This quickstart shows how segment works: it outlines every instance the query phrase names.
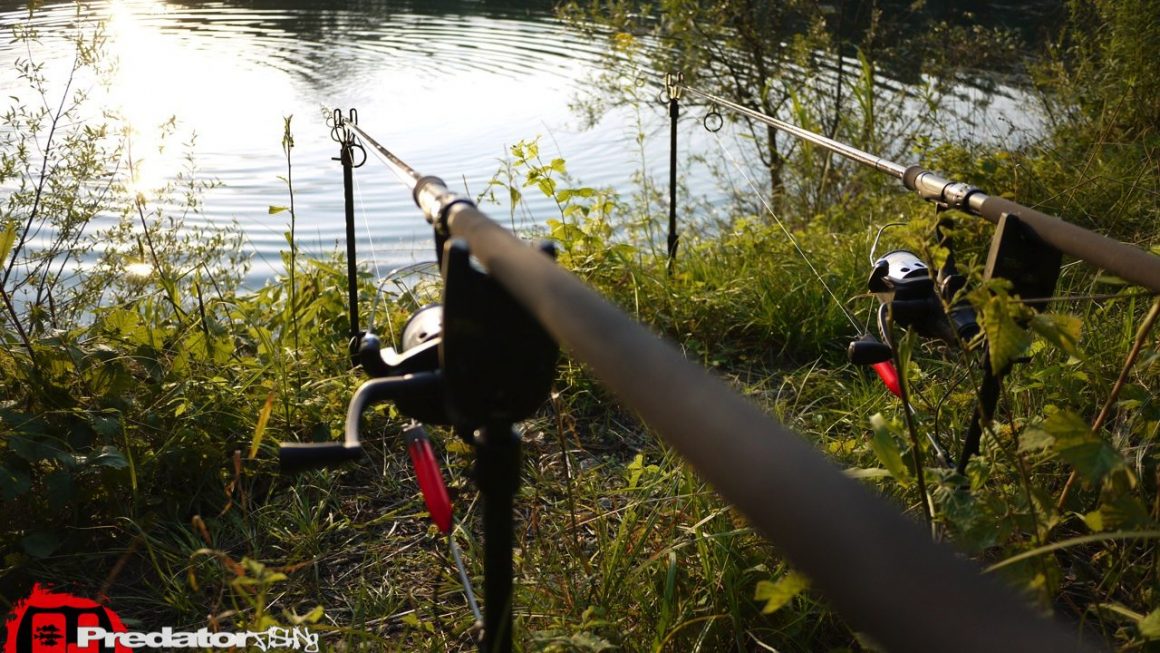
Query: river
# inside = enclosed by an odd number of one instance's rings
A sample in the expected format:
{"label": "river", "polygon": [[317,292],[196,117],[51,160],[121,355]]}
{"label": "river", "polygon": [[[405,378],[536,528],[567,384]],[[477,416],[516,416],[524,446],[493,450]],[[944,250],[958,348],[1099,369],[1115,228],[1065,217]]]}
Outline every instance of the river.
{"label": "river", "polygon": [[[118,64],[109,89],[100,96],[134,126],[134,151],[143,172],[139,185],[146,194],[185,165],[183,143],[197,134],[190,152],[201,173],[222,183],[205,194],[203,212],[190,221],[222,224],[237,220],[254,260],[246,284],[258,286],[282,268],[278,251],[286,248],[287,213],[270,214],[269,207],[289,205],[282,141],[284,117],[293,116],[292,172],[299,247],[312,256],[343,249],[344,238],[341,169],[323,116],[328,109],[356,107],[361,126],[422,173],[441,176],[458,190],[482,191],[513,143],[539,136],[545,158],[564,157],[570,173],[585,185],[615,187],[622,192],[642,163],[657,179],[668,179],[667,117],[662,107],[613,111],[588,130],[570,107],[599,65],[602,44],[578,36],[554,17],[550,4],[541,2],[452,1],[401,3],[378,0],[319,2],[234,1],[190,4],[157,0],[113,0],[91,4],[84,17],[106,21],[109,54]],[[406,192],[374,158],[355,173],[360,262],[379,269],[431,258],[429,233]],[[32,19],[44,36],[39,50],[30,54],[60,69],[71,55],[61,36],[77,18],[73,4],[41,6]],[[724,198],[713,176],[691,157],[682,157],[681,172],[693,196]],[[689,116],[681,145],[693,154],[715,146]],[[520,219],[541,223],[557,210],[531,190],[532,201]],[[28,15],[19,5],[0,3],[0,25],[7,29]],[[6,40],[0,46],[0,66],[27,54],[21,45]],[[178,129],[161,152],[158,127],[173,116]],[[0,70],[0,82],[14,93],[20,83],[11,69]],[[642,148],[635,139],[641,125],[649,136]],[[507,207],[491,207],[493,214],[507,221]]]}

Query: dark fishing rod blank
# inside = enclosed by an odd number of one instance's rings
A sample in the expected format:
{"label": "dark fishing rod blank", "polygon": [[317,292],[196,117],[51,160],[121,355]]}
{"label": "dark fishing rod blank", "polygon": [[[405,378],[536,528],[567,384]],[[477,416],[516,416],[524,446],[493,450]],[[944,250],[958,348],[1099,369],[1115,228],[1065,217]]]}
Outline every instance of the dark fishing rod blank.
{"label": "dark fishing rod blank", "polygon": [[[649,331],[555,264],[547,252],[528,246],[433,178],[421,176],[359,129],[360,135],[387,159],[440,236],[462,242],[460,257],[469,250],[473,262],[551,337],[582,363],[652,430],[660,435],[812,581],[855,628],[864,631],[891,651],[980,651],[1045,652],[1091,650],[1058,625],[1040,617],[996,579],[983,576],[979,567],[929,539],[929,535],[881,498],[839,470],[806,441]],[[498,455],[507,461],[479,468],[511,498],[518,468],[510,448],[481,447],[477,460]],[[496,522],[512,517],[510,503],[495,502]],[[504,560],[509,576],[494,594],[510,596],[510,560]],[[502,443],[515,442],[498,429],[486,429]],[[510,604],[488,600],[491,607],[510,610]],[[490,575],[485,569],[485,594],[491,594]],[[509,630],[497,646],[511,645]],[[494,471],[507,469],[511,475],[500,478]],[[889,171],[898,164],[880,163]]]}

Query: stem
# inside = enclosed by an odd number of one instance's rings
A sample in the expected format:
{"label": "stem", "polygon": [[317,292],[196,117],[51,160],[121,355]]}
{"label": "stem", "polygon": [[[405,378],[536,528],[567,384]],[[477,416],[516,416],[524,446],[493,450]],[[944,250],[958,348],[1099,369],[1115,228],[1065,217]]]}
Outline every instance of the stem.
{"label": "stem", "polygon": [[551,398],[551,405],[557,421],[557,433],[562,455],[563,455],[567,498],[569,505],[570,520],[574,543],[579,551],[579,533],[576,515],[576,505],[572,474],[572,464],[568,452],[568,444],[565,434],[565,426],[563,414],[558,396],[554,393]]}
{"label": "stem", "polygon": [[[911,441],[913,462],[919,491],[925,524],[934,537],[933,511],[926,485],[925,474],[920,443],[911,413],[911,405],[909,399],[908,378],[899,347],[893,347],[894,363],[899,373],[901,397],[903,408],[904,418]],[[893,318],[891,310],[887,319],[887,331],[893,331]]]}
{"label": "stem", "polygon": [[7,292],[0,285],[0,294],[6,309],[12,318],[14,325],[23,344],[28,351],[34,367],[38,367],[37,359],[28,336],[23,327],[18,317],[15,309]]}
{"label": "stem", "polygon": [[[185,313],[181,308],[174,291],[174,285],[167,275],[166,271],[162,266],[162,260],[155,247],[145,211],[146,200],[143,193],[137,192],[133,198],[134,206],[140,220],[146,244],[154,270],[160,280],[168,301],[178,316],[184,318]],[[131,148],[131,143],[128,148],[129,168],[131,176],[135,174]]]}
{"label": "stem", "polygon": [[[297,289],[296,278],[297,256],[296,229],[296,216],[292,174],[291,151],[294,145],[291,129],[292,115],[284,118],[284,133],[282,143],[286,159],[287,170],[286,181],[289,194],[290,232],[289,242],[290,248],[290,267],[289,271],[290,291],[290,300],[287,308],[289,312],[291,333],[294,353],[297,357],[300,350],[299,335],[299,324],[297,310]],[[296,364],[295,369],[296,382],[295,387],[295,395],[299,396],[303,383],[301,366]],[[294,401],[295,407],[299,405],[300,401]],[[287,415],[290,415],[289,406],[287,406]]]}
{"label": "stem", "polygon": [[70,73],[57,108],[53,115],[43,151],[43,158],[32,206],[19,240],[11,253],[11,257],[0,280],[0,288],[7,288],[7,283],[20,253],[26,244],[30,230],[38,215],[44,190],[48,177],[49,156],[52,148],[52,143],[60,121],[66,113],[65,104],[70,95],[71,87],[80,64],[79,53],[74,54],[74,58]]}
{"label": "stem", "polygon": [[[1092,423],[1091,429],[1094,433],[1100,430],[1110,415],[1111,409],[1127,381],[1127,376],[1134,365],[1142,349],[1144,342],[1160,314],[1160,298],[1157,298],[1138,329],[1133,346],[1126,359],[1118,378],[1113,387],[1100,412]],[[1078,476],[1077,471],[1073,469],[1066,482],[1057,503],[1057,509],[1062,509]]]}

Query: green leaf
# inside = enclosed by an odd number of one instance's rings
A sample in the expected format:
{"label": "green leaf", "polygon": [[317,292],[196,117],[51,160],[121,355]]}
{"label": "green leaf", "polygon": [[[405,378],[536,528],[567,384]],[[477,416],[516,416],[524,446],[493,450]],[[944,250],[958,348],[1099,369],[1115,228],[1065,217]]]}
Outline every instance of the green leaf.
{"label": "green leaf", "polygon": [[873,434],[870,442],[870,446],[875,455],[886,469],[895,479],[904,484],[909,481],[908,469],[903,461],[901,451],[891,432],[890,427],[881,413],[877,413],[870,418]]}
{"label": "green leaf", "polygon": [[289,207],[285,206],[281,206],[270,205],[268,208],[268,214],[272,215],[280,213],[289,210]]}
{"label": "green leaf", "polygon": [[44,435],[48,432],[49,426],[39,417],[30,415],[2,407],[0,407],[0,425],[8,426],[14,432],[29,435]]}
{"label": "green leaf", "polygon": [[1020,436],[1018,451],[1021,453],[1032,451],[1041,451],[1051,449],[1055,443],[1055,438],[1048,432],[1040,428],[1027,428]]}
{"label": "green leaf", "polygon": [[0,465],[0,499],[7,501],[14,499],[28,491],[31,487],[31,479],[27,471],[19,469],[15,469],[9,466]]}
{"label": "green leaf", "polygon": [[140,317],[136,312],[120,308],[113,308],[102,313],[102,324],[108,330],[132,344],[148,344],[150,339],[149,334]]}
{"label": "green leaf", "polygon": [[112,469],[123,469],[129,466],[127,459],[121,451],[115,447],[111,446],[103,446],[96,455],[89,459],[89,464],[95,466],[104,467]]}
{"label": "green leaf", "polygon": [[1103,517],[1100,511],[1096,510],[1088,513],[1081,517],[1090,530],[1097,533],[1104,530],[1104,522]]}
{"label": "green leaf", "polygon": [[1079,358],[1078,342],[1081,336],[1082,321],[1077,316],[1056,314],[1036,314],[1031,319],[1029,325],[1038,335],[1058,348],[1075,357]]}
{"label": "green leaf", "polygon": [[1149,639],[1160,639],[1160,608],[1157,608],[1141,619],[1137,623],[1137,628],[1142,636]]}
{"label": "green leaf", "polygon": [[1088,481],[1094,483],[1121,463],[1120,455],[1113,447],[1091,431],[1087,423],[1080,417],[1070,411],[1048,407],[1048,417],[1040,427],[1053,436],[1055,449],[1060,458],[1072,465]]}
{"label": "green leaf", "polygon": [[545,177],[536,182],[539,189],[546,197],[553,197],[554,193],[555,193],[556,183],[553,179]]}
{"label": "green leaf", "polygon": [[106,411],[106,413],[97,415],[91,419],[90,424],[94,431],[99,435],[105,438],[110,439],[121,433],[121,422],[117,414],[113,412]]}
{"label": "green leaf", "polygon": [[60,512],[70,503],[73,497],[73,481],[71,472],[64,469],[59,469],[46,475],[44,479],[49,509],[54,512]]}
{"label": "green leaf", "polygon": [[448,453],[463,456],[467,456],[474,453],[474,448],[460,438],[452,438],[445,441],[443,445],[444,450]]}
{"label": "green leaf", "polygon": [[1031,343],[1029,333],[1016,322],[1016,317],[1021,316],[1021,305],[1002,295],[993,295],[987,301],[983,308],[980,322],[988,341],[988,348],[992,372],[999,375],[1012,361],[1022,355]]}
{"label": "green leaf", "polygon": [[889,477],[891,476],[890,472],[881,468],[847,468],[843,471],[847,477],[860,480],[865,479],[873,479]]}
{"label": "green leaf", "polygon": [[323,608],[320,604],[304,615],[298,615],[292,612],[288,615],[291,625],[314,624],[321,620],[325,613]]}
{"label": "green leaf", "polygon": [[553,158],[549,166],[555,171],[561,174],[566,174],[565,161],[563,158]]}
{"label": "green leaf", "polygon": [[267,397],[263,407],[260,411],[253,435],[251,445],[249,452],[249,458],[253,460],[256,456],[264,434],[274,403],[274,393],[270,392]]}
{"label": "green leaf", "polygon": [[1105,499],[1098,509],[1101,522],[1105,529],[1114,529],[1133,528],[1151,523],[1149,512],[1136,497],[1124,494],[1113,498]]}
{"label": "green leaf", "polygon": [[18,225],[18,221],[13,221],[8,226],[0,235],[0,263],[7,261],[7,258],[15,241],[17,232]]}
{"label": "green leaf", "polygon": [[6,440],[8,448],[11,452],[30,463],[36,463],[43,460],[57,459],[64,452],[57,447],[23,435],[9,435]]}
{"label": "green leaf", "polygon": [[637,453],[632,462],[628,465],[627,470],[629,472],[628,489],[632,490],[636,488],[640,478],[644,471],[643,454]]}
{"label": "green leaf", "polygon": [[790,572],[775,582],[760,580],[757,585],[754,598],[758,601],[765,601],[762,611],[763,614],[770,614],[778,610],[809,586],[809,579],[795,572]]}

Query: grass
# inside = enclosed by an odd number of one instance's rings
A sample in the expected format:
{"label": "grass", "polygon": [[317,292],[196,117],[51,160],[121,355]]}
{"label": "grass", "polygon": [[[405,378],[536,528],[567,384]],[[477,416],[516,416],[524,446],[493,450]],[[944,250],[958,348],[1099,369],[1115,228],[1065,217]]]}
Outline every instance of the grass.
{"label": "grass", "polygon": [[[46,556],[31,555],[19,539],[11,541],[5,579],[14,589],[33,580],[61,583],[82,593],[107,595],[111,606],[146,627],[209,625],[225,629],[312,622],[334,650],[471,650],[471,618],[443,540],[428,522],[399,435],[401,421],[387,408],[377,414],[366,464],[289,479],[276,474],[272,461],[276,441],[333,438],[347,397],[362,376],[345,368],[341,266],[317,261],[299,271],[300,296],[314,299],[293,312],[306,347],[296,355],[308,374],[303,403],[288,411],[276,400],[254,459],[247,457],[266,398],[286,391],[272,360],[291,321],[280,306],[291,294],[277,283],[250,297],[220,297],[205,310],[154,319],[170,303],[162,291],[99,315],[88,336],[125,352],[102,396],[83,374],[85,355],[62,358],[60,376],[43,382],[81,398],[67,409],[40,413],[48,420],[86,420],[95,431],[109,430],[127,461],[91,491],[70,500],[63,544]],[[792,651],[857,649],[867,644],[807,588],[766,615],[757,588],[787,579],[792,571],[752,529],[592,380],[581,365],[565,360],[549,405],[523,426],[525,455],[517,507],[516,628],[524,650],[706,650],[770,648]],[[688,356],[714,368],[741,392],[802,434],[838,463],[921,520],[913,466],[892,470],[882,455],[911,459],[898,404],[867,371],[846,365],[842,353],[851,327],[773,225],[747,217],[712,239],[687,242],[673,278],[664,273],[664,262],[622,247],[614,258],[601,243],[565,242],[562,256],[615,301],[681,344]],[[937,532],[987,564],[1087,533],[1152,528],[1154,418],[1148,386],[1156,378],[1155,346],[1147,345],[1105,441],[1120,462],[1103,478],[1083,478],[1063,511],[1051,509],[1072,466],[1060,451],[1024,449],[1021,438],[1049,404],[1072,406],[1084,416],[1106,399],[1148,299],[1074,303],[1086,327],[1078,358],[1039,344],[1031,361],[1013,371],[994,431],[969,471],[970,496],[925,452]],[[999,573],[1034,600],[1105,638],[1127,644],[1144,641],[1130,614],[1147,616],[1154,544],[1112,540],[1082,543],[1003,567]],[[919,343],[910,366],[919,431],[932,431],[957,452],[979,377],[953,352]],[[478,590],[482,581],[479,502],[470,478],[471,452],[448,432],[433,433],[462,527],[456,532]],[[868,243],[830,237],[825,224],[802,229],[799,236],[838,297],[857,296]],[[1071,267],[1062,278],[1063,293],[1102,290],[1085,270]],[[869,418],[880,412],[890,428],[872,437]],[[102,406],[116,405],[119,428],[106,427]],[[44,509],[42,494],[18,497],[31,509]],[[1103,531],[1092,528],[1092,510],[1108,519]],[[118,374],[152,382],[133,390]],[[408,306],[388,306],[397,325]],[[8,351],[8,364],[23,370],[19,354]],[[100,351],[77,336],[78,351]],[[117,492],[135,486],[127,505]]]}
{"label": "grass", "polygon": [[[389,406],[374,412],[364,464],[290,478],[276,473],[277,442],[337,439],[348,398],[363,376],[347,366],[344,268],[336,261],[287,259],[287,274],[251,295],[216,282],[214,247],[190,251],[190,241],[161,237],[166,216],[112,187],[109,201],[125,201],[128,218],[154,233],[155,256],[201,261],[195,272],[121,281],[99,272],[77,290],[76,306],[90,306],[89,319],[63,322],[44,311],[6,314],[0,325],[0,486],[6,527],[0,534],[0,607],[7,608],[35,582],[52,582],[83,596],[103,597],[132,627],[236,630],[308,623],[329,650],[472,650],[472,620],[443,537],[429,523],[400,436],[404,420]],[[729,223],[685,236],[671,277],[643,216],[610,191],[583,187],[568,177],[563,159],[541,160],[537,147],[522,143],[495,186],[552,195],[560,211],[544,229],[560,246],[560,262],[798,433],[918,522],[929,500],[935,538],[949,541],[1083,636],[1128,650],[1153,648],[1160,634],[1156,579],[1160,568],[1156,385],[1160,356],[1155,333],[1136,334],[1153,300],[1071,263],[1063,271],[1057,292],[1080,297],[1050,308],[1062,316],[1028,337],[1030,360],[1014,365],[982,451],[960,479],[934,461],[924,435],[931,432],[957,455],[975,403],[981,360],[931,343],[905,338],[917,439],[905,428],[903,409],[869,371],[845,363],[845,345],[858,334],[774,220],[738,209]],[[524,452],[516,511],[516,639],[524,651],[723,650],[838,651],[874,648],[798,578],[772,547],[598,384],[576,360],[563,359],[550,401],[521,427]],[[1110,228],[1121,239],[1155,244],[1155,167],[1138,171],[1130,186],[1105,177],[1155,159],[1154,135],[1128,147],[1114,140],[1088,142],[1086,172],[1063,165],[1083,144],[1071,133],[1018,152],[945,146],[930,150],[931,168]],[[887,231],[878,252],[900,245],[933,259],[931,207],[844,170],[845,194],[818,215],[781,215],[831,292],[865,324],[875,300],[863,296],[873,230],[887,216],[904,216],[909,225]],[[472,451],[448,431],[431,430],[460,523],[455,533],[478,591],[482,583],[480,503],[471,478]],[[978,287],[991,228],[974,218],[958,217],[958,258]],[[376,324],[401,325],[420,300],[404,295],[379,309]],[[1025,330],[1001,323],[987,333],[995,340],[1023,337]],[[1142,353],[1116,390],[1127,353],[1137,340]],[[1045,189],[1083,186],[1091,192],[1056,197]],[[1098,430],[1090,428],[1109,397],[1111,409]],[[362,276],[362,296],[371,296],[375,280]],[[5,216],[0,236],[20,227]],[[920,473],[931,497],[920,496]]]}

